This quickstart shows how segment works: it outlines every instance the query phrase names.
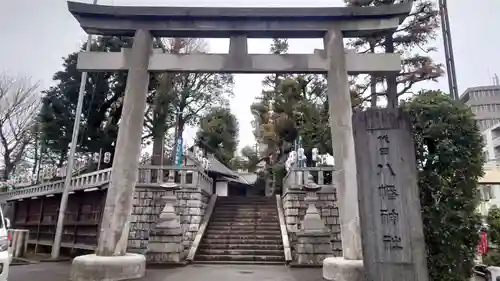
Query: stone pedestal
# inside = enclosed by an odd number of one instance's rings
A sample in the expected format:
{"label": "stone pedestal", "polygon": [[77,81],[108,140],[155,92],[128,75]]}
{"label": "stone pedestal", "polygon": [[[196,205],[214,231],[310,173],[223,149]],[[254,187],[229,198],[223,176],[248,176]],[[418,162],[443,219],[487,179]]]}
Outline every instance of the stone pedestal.
{"label": "stone pedestal", "polygon": [[181,243],[182,239],[182,231],[179,217],[175,212],[174,206],[177,200],[176,196],[172,194],[161,198],[165,201],[165,206],[160,215],[156,227],[150,231],[147,253],[146,255],[148,263],[159,263],[163,264],[174,263],[181,263],[183,247]]}
{"label": "stone pedestal", "polygon": [[341,257],[328,257],[323,262],[323,278],[327,280],[338,281],[367,281],[362,260],[347,260]]}
{"label": "stone pedestal", "polygon": [[79,256],[73,259],[70,276],[70,280],[75,281],[108,281],[129,280],[141,278],[145,275],[146,265],[146,260],[143,255],[135,254],[128,254],[121,256],[99,256],[92,254],[88,255]]}
{"label": "stone pedestal", "polygon": [[330,241],[331,237],[330,233],[323,231],[299,231],[297,234],[297,264],[300,265],[317,266],[321,266],[324,259],[329,256],[332,256],[333,254],[332,246]]}

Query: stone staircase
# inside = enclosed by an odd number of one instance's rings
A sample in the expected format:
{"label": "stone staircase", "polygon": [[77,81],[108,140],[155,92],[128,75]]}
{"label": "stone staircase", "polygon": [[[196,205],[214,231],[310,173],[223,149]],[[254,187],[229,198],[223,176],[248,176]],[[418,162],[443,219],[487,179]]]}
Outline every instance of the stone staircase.
{"label": "stone staircase", "polygon": [[276,202],[275,197],[218,197],[212,214],[203,238],[197,251],[194,262],[215,263],[268,263],[283,264],[285,260]]}

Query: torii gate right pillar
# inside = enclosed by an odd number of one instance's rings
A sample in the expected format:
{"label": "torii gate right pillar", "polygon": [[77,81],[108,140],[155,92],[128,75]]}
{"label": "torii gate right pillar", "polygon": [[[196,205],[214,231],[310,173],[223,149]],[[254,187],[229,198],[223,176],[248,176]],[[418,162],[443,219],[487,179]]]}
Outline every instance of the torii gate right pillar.
{"label": "torii gate right pillar", "polygon": [[334,269],[334,280],[346,280],[353,281],[364,280],[364,275],[358,200],[358,191],[354,142],[352,123],[352,106],[346,64],[345,51],[343,41],[343,34],[339,28],[331,28],[324,37],[324,48],[327,58],[327,74],[329,110],[329,120],[331,131],[333,152],[335,161],[335,167],[338,173],[337,200],[339,207],[343,258],[330,257],[325,259],[323,263],[323,275],[328,274],[329,269]]}
{"label": "torii gate right pillar", "polygon": [[343,257],[350,260],[363,260],[360,231],[358,200],[358,195],[354,142],[352,126],[352,107],[346,64],[345,51],[343,41],[343,36],[341,30],[333,28],[324,36],[324,47],[327,58],[327,65],[328,71],[327,78],[328,88],[327,92],[329,104],[329,120],[331,131],[333,152],[335,160],[335,167],[338,172],[338,180],[337,196],[339,204]]}

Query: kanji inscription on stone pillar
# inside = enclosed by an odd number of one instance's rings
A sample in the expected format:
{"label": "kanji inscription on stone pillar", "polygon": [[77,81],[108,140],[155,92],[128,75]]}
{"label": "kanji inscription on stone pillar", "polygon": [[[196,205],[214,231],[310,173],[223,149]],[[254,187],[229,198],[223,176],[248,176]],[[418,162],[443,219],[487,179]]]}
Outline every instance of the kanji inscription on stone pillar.
{"label": "kanji inscription on stone pillar", "polygon": [[360,217],[364,262],[367,275],[370,281],[428,281],[428,276],[426,262],[426,256],[418,188],[417,183],[417,175],[414,145],[409,118],[401,109],[370,109],[363,112],[356,113],[353,117],[353,122],[359,191]]}

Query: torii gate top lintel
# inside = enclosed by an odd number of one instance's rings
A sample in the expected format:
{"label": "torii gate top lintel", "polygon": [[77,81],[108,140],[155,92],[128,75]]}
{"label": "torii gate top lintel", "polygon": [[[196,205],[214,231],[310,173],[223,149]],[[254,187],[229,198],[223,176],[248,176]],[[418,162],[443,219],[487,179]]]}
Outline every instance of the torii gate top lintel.
{"label": "torii gate top lintel", "polygon": [[149,30],[154,37],[227,38],[237,35],[243,35],[249,38],[322,38],[333,23],[339,25],[345,37],[360,37],[369,36],[377,32],[393,32],[409,13],[411,9],[413,0],[400,4],[371,7],[293,7],[281,8],[247,7],[162,7],[136,6],[113,6],[97,5],[75,2],[68,2],[68,8],[86,32],[92,34],[122,36],[133,36],[136,30],[140,28]]}

